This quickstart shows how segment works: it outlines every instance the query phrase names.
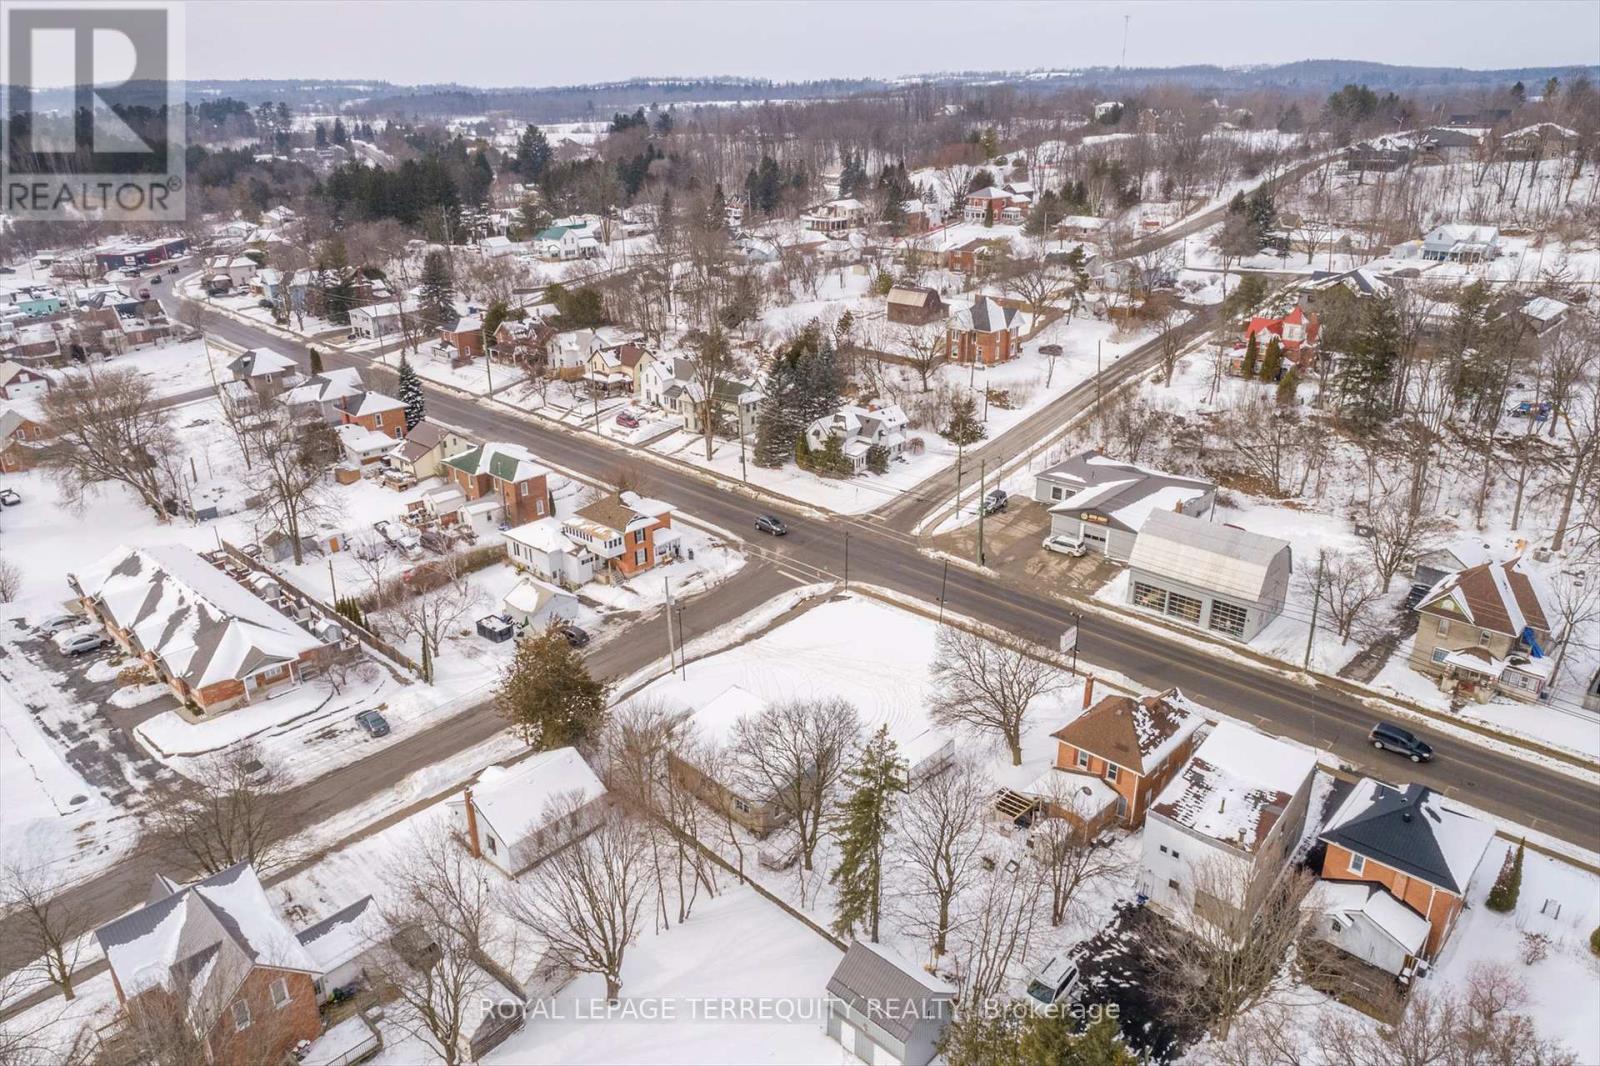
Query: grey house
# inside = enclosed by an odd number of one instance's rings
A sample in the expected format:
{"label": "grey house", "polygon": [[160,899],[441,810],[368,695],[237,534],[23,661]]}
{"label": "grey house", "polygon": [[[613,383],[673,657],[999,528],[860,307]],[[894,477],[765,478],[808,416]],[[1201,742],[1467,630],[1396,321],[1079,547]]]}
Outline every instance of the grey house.
{"label": "grey house", "polygon": [[954,1014],[955,988],[927,974],[881,945],[854,940],[826,986],[829,1008],[825,1026],[828,1035],[863,1062],[925,1066],[933,1059],[940,1037]]}
{"label": "grey house", "polygon": [[1208,522],[1171,511],[1155,511],[1147,519],[1134,546],[1130,560],[1129,600],[1131,604],[1247,642],[1282,611],[1292,571],[1292,550],[1286,541],[1250,532],[1233,526]]}
{"label": "grey house", "polygon": [[1119,562],[1128,562],[1141,527],[1154,511],[1177,511],[1199,519],[1211,511],[1215,495],[1215,485],[1205,480],[1172,475],[1111,459],[1092,449],[1036,474],[1035,500],[1048,507],[1051,518],[1051,536],[1083,542],[1092,550]]}

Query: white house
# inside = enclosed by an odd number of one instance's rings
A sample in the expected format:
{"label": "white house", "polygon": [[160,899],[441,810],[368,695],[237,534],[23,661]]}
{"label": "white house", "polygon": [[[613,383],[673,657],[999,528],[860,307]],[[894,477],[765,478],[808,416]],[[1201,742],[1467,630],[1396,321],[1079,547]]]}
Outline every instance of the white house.
{"label": "white house", "polygon": [[1471,262],[1492,259],[1499,255],[1499,230],[1493,226],[1447,223],[1434,228],[1422,239],[1421,256],[1425,260]]}
{"label": "white house", "polygon": [[841,232],[859,226],[864,221],[867,211],[866,205],[854,198],[843,198],[827,202],[811,209],[801,216],[802,229],[810,232],[831,233]]}
{"label": "white house", "polygon": [[1184,623],[1247,642],[1282,612],[1292,572],[1292,548],[1287,541],[1255,533],[1228,524],[1209,522],[1176,510],[1155,510],[1146,516],[1129,556],[1130,577],[1126,602]]}
{"label": "white house", "polygon": [[407,299],[403,301],[390,301],[351,309],[349,313],[352,336],[367,337],[381,341],[402,338],[402,316],[416,316],[420,306],[414,299]]}
{"label": "white house", "polygon": [[1225,720],[1214,728],[1171,782],[1163,789],[1147,813],[1139,889],[1153,907],[1179,919],[1195,913],[1208,918],[1240,909],[1252,914],[1286,864],[1303,831],[1316,764],[1315,753]]}
{"label": "white house", "polygon": [[514,567],[524,568],[564,588],[576,588],[592,580],[598,563],[597,557],[584,546],[567,535],[559,518],[547,517],[506,531],[503,535],[509,560]]}
{"label": "white house", "polygon": [[519,626],[541,630],[556,622],[570,622],[577,617],[579,602],[573,594],[545,581],[526,575],[502,600],[503,613]]}
{"label": "white house", "polygon": [[847,404],[834,414],[813,421],[805,430],[807,446],[814,451],[823,449],[830,438],[840,438],[843,452],[857,474],[866,471],[869,451],[875,447],[883,448],[887,462],[896,459],[906,450],[908,443],[906,431],[909,419],[898,403],[879,407],[863,407]]}
{"label": "white house", "polygon": [[549,856],[555,850],[592,830],[604,814],[605,787],[576,748],[567,747],[541,752],[513,767],[494,766],[484,770],[475,784],[449,803],[451,823],[474,855],[487,861],[514,878]]}

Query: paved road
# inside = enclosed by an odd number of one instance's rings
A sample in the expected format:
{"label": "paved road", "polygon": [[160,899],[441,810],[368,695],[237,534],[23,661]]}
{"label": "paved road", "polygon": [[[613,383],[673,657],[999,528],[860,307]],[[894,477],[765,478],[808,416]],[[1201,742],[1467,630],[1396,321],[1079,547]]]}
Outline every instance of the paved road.
{"label": "paved road", "polygon": [[[1589,849],[1600,850],[1600,788],[1481,745],[1430,734],[1439,757],[1433,765],[1420,767],[1369,751],[1363,739],[1376,713],[1346,694],[1306,681],[1292,680],[1271,669],[1219,659],[1184,642],[1129,624],[1110,614],[1091,612],[1082,620],[1081,658],[1120,672],[1151,688],[1177,685],[1197,700],[1281,734],[1332,749],[1354,765],[1392,779],[1416,780],[1462,800]],[[1069,621],[1068,606],[1025,585],[949,567],[946,587],[944,564],[919,552],[916,538],[871,516],[817,520],[768,498],[758,504],[737,486],[714,483],[682,466],[651,463],[644,468],[652,490],[691,515],[755,539],[750,520],[756,509],[781,514],[794,532],[782,540],[751,542],[779,565],[751,577],[777,581],[779,569],[813,580],[844,577],[847,536],[849,576],[936,602],[943,585],[948,609],[1052,646]],[[603,480],[628,452],[592,436],[434,389],[428,397],[429,414],[486,438],[510,439],[553,463]],[[291,351],[290,346],[229,319],[216,332],[233,343]],[[325,352],[326,366],[354,362],[340,352]],[[374,765],[362,773],[393,777],[393,773]],[[293,349],[296,358],[307,360],[304,349]]]}

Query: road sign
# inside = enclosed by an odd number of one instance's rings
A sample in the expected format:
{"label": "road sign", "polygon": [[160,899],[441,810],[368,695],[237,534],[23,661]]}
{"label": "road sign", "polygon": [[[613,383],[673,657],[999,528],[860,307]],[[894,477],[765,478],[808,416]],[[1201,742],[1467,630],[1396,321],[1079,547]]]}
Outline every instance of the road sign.
{"label": "road sign", "polygon": [[1061,635],[1059,649],[1063,654],[1076,652],[1078,643],[1078,627],[1074,625],[1067,628]]}

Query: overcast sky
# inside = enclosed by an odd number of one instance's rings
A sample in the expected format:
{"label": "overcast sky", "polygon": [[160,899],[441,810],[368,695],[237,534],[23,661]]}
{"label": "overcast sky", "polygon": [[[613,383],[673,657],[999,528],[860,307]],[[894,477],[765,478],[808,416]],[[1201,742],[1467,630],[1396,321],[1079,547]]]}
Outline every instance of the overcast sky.
{"label": "overcast sky", "polygon": [[729,2],[502,2],[406,0],[277,0],[197,0],[187,5],[187,77],[379,79],[397,83],[457,83],[488,87],[575,84],[643,76],[746,75],[783,81],[843,76],[890,76],[942,71],[1118,65],[1126,16],[1130,16],[1127,65],[1262,64],[1309,58],[1359,59],[1391,63],[1489,68],[1600,63],[1600,4],[1590,0],[1297,0],[1198,0],[1094,3],[985,0],[981,3],[860,0]]}

